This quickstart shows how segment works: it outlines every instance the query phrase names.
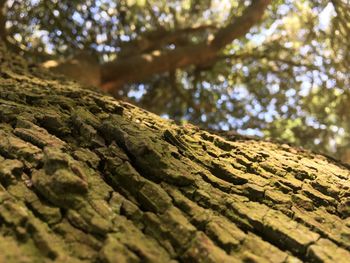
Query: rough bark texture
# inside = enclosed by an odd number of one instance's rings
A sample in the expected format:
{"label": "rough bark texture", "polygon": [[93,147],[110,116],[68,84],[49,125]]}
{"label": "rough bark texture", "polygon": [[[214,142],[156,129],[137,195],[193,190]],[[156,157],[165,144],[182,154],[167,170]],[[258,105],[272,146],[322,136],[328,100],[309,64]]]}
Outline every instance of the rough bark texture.
{"label": "rough bark texture", "polygon": [[120,102],[89,89],[82,89],[75,83],[52,77],[35,69],[26,68],[23,62],[9,55],[1,55],[0,96],[0,262],[226,262],[350,262],[350,185],[349,170],[325,157],[283,145],[241,138],[230,141],[191,126],[182,127],[129,104]]}

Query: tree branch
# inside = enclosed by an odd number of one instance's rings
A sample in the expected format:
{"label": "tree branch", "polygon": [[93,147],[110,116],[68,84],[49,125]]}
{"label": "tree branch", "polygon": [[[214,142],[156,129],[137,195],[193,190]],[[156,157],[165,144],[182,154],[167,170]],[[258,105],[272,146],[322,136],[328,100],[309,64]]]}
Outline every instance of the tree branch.
{"label": "tree branch", "polygon": [[210,62],[214,63],[215,59],[222,48],[234,40],[245,35],[262,17],[265,9],[271,0],[253,0],[251,5],[244,11],[242,15],[227,26],[221,29],[217,32],[213,41],[208,43],[207,41],[197,44],[193,44],[164,51],[160,50],[156,50],[151,53],[138,55],[127,58],[118,59],[112,62],[102,65],[101,72],[101,81],[103,89],[108,91],[118,89],[125,84],[138,82],[146,79],[153,75],[168,72],[180,68],[184,68],[191,65],[199,65]]}
{"label": "tree branch", "polygon": [[113,89],[117,89],[127,83],[138,82],[148,78],[153,75],[167,72],[175,69],[182,68],[195,64],[200,64],[204,61],[216,56],[216,53],[213,53],[211,48],[205,44],[197,44],[171,50],[163,51],[156,50],[150,54],[145,54],[123,59],[118,59],[112,62],[102,65],[101,74],[101,78],[102,88],[107,91]]}
{"label": "tree branch", "polygon": [[260,21],[263,16],[265,10],[269,4],[270,4],[271,0],[252,0],[252,4],[245,10],[241,16],[235,19],[229,24],[225,27],[219,30],[215,35],[214,39],[211,43],[211,47],[212,46],[217,49],[221,49],[230,43],[234,40],[248,33],[251,28]]}
{"label": "tree branch", "polygon": [[193,34],[201,33],[204,31],[217,29],[216,25],[202,25],[191,27],[178,29],[173,31],[168,31],[162,28],[156,31],[150,32],[146,34],[140,38],[134,40],[126,43],[122,47],[121,57],[125,57],[132,54],[132,55],[141,54],[155,50],[160,49],[166,45],[173,44],[177,46],[181,45],[188,44],[188,35]]}
{"label": "tree branch", "polygon": [[5,8],[7,1],[8,0],[0,0],[0,40],[6,42],[6,38],[7,34],[6,29],[6,21]]}

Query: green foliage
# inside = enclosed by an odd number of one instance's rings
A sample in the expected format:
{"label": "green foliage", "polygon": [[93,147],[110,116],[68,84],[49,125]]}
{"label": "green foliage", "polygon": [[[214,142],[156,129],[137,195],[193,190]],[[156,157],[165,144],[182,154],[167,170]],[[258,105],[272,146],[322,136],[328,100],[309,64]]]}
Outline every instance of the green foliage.
{"label": "green foliage", "polygon": [[[323,1],[319,0],[277,0],[269,7],[261,24],[256,26],[243,38],[236,40],[225,48],[215,62],[199,67],[191,67],[155,76],[146,82],[129,85],[120,90],[118,95],[159,114],[181,121],[188,121],[205,127],[221,129],[233,129],[282,139],[341,157],[342,150],[350,144],[350,118],[348,113],[350,104],[350,53],[348,41],[350,34],[350,4],[344,0]],[[167,33],[198,26],[211,25],[205,29],[185,34],[181,41],[166,43],[157,49],[175,49],[185,44],[197,43],[209,37],[215,30],[242,13],[250,1],[188,0],[178,1],[148,0],[124,0],[120,1],[104,0],[75,1],[11,0],[7,17],[8,38],[23,50],[26,55],[37,60],[46,59],[48,54],[54,57],[69,57],[82,49],[97,54],[101,63],[143,51],[133,44],[140,40],[156,41]]]}

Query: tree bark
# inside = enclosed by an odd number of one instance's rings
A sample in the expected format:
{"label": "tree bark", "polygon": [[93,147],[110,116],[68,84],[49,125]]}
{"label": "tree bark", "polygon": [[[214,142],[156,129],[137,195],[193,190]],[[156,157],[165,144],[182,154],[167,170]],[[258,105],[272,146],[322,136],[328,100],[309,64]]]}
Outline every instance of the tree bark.
{"label": "tree bark", "polygon": [[350,262],[350,182],[349,169],[323,156],[289,146],[232,135],[228,140],[190,125],[180,126],[127,103],[117,101],[110,97],[35,68],[27,68],[24,62],[0,48],[0,262],[255,262]]}
{"label": "tree bark", "polygon": [[6,35],[7,37],[6,28],[6,19],[5,8],[7,1],[8,0],[0,0],[0,41],[6,41]]}

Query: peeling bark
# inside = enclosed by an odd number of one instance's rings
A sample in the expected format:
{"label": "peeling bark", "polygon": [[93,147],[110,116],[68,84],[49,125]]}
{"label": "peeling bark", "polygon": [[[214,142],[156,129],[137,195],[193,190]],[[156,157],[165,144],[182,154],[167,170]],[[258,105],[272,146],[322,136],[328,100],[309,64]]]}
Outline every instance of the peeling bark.
{"label": "peeling bark", "polygon": [[180,126],[127,103],[122,102],[64,79],[52,76],[38,69],[27,68],[24,62],[9,53],[0,51],[0,262],[234,262],[348,262],[350,255],[350,178],[348,169],[325,157],[284,145],[235,136],[227,140],[190,125]]}

